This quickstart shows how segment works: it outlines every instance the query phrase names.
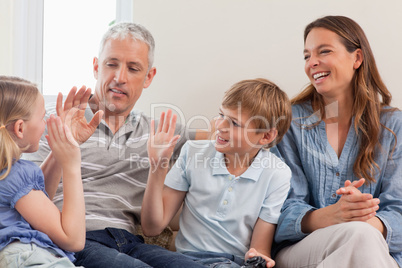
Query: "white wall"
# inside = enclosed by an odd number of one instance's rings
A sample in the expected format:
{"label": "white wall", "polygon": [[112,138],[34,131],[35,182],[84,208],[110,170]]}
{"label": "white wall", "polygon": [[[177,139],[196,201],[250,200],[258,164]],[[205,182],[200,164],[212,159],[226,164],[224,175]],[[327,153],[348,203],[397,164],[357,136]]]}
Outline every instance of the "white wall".
{"label": "white wall", "polygon": [[[152,104],[164,103],[176,105],[186,115],[186,122],[197,114],[210,119],[217,113],[224,91],[237,81],[249,78],[264,77],[272,80],[285,90],[291,98],[309,82],[304,73],[303,46],[303,30],[306,25],[317,18],[326,15],[345,15],[357,21],[365,31],[374,52],[380,72],[393,95],[393,105],[402,108],[402,94],[400,88],[402,53],[402,0],[333,0],[329,1],[315,0],[181,0],[135,0],[134,5],[134,21],[145,25],[153,34],[156,41],[155,65],[157,69],[157,74],[151,86],[145,90],[136,107],[152,115],[156,109],[151,109]],[[191,124],[195,127],[207,126],[199,120]],[[161,111],[157,109],[156,114]]]}

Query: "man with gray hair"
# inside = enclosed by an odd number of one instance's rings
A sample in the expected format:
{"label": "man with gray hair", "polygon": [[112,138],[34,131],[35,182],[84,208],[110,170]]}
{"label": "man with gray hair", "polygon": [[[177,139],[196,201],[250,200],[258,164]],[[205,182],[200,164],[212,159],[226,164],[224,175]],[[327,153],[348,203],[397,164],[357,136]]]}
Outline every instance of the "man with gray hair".
{"label": "man with gray hair", "polygon": [[[97,81],[94,94],[90,96],[90,91],[83,87],[76,93],[73,89],[62,106],[60,96],[57,102],[56,109],[58,114],[66,114],[78,105],[79,112],[75,112],[71,127],[74,136],[81,143],[82,167],[81,165],[86,209],[86,221],[87,233],[85,249],[76,254],[76,265],[99,268],[104,267],[203,267],[185,256],[154,245],[145,244],[142,236],[138,235],[142,200],[148,176],[149,166],[147,155],[147,144],[151,119],[139,112],[133,109],[143,90],[150,85],[156,73],[156,69],[153,65],[154,40],[149,31],[140,25],[132,23],[120,23],[111,27],[105,34],[101,42],[99,54],[93,61],[93,72]],[[51,155],[46,157],[51,152],[44,136],[40,148],[31,160],[39,164],[43,162],[42,169],[45,173],[52,174],[51,180],[46,181],[46,191],[60,209],[63,203],[62,186],[60,182],[61,170],[55,165]],[[195,139],[195,133],[190,133],[180,126],[175,131],[182,137],[176,146],[174,156],[178,156],[181,147],[187,139]],[[103,110],[104,118],[96,128],[94,120],[87,124],[93,118],[97,118],[96,124],[100,119]],[[88,99],[89,108],[83,108]],[[56,112],[48,110],[49,114]]]}

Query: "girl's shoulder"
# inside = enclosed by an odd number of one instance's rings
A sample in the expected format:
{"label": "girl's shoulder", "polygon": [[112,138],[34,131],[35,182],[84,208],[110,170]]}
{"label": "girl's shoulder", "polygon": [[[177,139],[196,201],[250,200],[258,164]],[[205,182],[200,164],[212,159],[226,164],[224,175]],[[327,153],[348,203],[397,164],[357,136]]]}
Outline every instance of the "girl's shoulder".
{"label": "girl's shoulder", "polygon": [[40,168],[35,164],[29,161],[20,159],[14,163],[8,176],[0,181],[0,204],[14,206],[17,201],[23,196],[29,193],[32,189],[44,191],[45,187],[43,174]]}
{"label": "girl's shoulder", "polygon": [[3,181],[11,187],[20,187],[24,185],[28,185],[33,184],[38,185],[38,184],[42,185],[41,181],[45,181],[44,180],[43,174],[41,170],[36,164],[32,162],[27,160],[20,159],[12,165],[9,175]]}

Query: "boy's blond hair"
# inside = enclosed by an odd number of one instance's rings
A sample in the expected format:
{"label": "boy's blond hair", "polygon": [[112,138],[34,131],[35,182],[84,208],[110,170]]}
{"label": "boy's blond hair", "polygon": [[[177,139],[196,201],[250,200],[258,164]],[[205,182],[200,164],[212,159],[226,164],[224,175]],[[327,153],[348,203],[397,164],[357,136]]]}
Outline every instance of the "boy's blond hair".
{"label": "boy's blond hair", "polygon": [[277,128],[278,134],[274,141],[267,145],[266,148],[270,148],[281,141],[284,135],[289,128],[292,118],[291,104],[286,93],[282,91],[279,87],[267,79],[259,78],[257,79],[243,80],[233,85],[229,90],[225,92],[224,98],[222,104],[223,107],[231,109],[236,109],[240,108],[243,111],[247,112],[249,116],[255,124],[256,128],[267,132],[273,128]]}

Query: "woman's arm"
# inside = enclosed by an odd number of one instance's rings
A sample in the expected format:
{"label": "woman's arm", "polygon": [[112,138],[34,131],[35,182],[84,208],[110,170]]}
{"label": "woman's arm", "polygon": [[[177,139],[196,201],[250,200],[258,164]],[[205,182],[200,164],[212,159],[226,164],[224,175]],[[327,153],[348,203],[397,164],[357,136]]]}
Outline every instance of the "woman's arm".
{"label": "woman's arm", "polygon": [[292,121],[292,125],[281,141],[277,146],[280,155],[291,169],[292,175],[289,192],[288,196],[283,205],[280,216],[278,221],[277,228],[275,235],[275,241],[278,243],[285,241],[297,241],[302,239],[308,234],[301,232],[301,220],[304,216],[306,212],[316,209],[309,204],[310,197],[307,178],[304,172],[296,143],[294,132],[298,130],[299,127]]}
{"label": "woman's arm", "polygon": [[335,204],[315,210],[307,212],[301,222],[301,229],[303,233],[310,233],[318,229],[323,228],[344,222],[357,221],[368,221],[374,217],[378,208],[379,200],[369,197],[370,199],[356,195],[349,195],[347,196],[342,196],[340,200]]}
{"label": "woman's arm", "polygon": [[363,178],[350,184],[348,180],[345,184],[346,187],[340,188],[337,192],[338,195],[342,195],[338,202],[332,205],[319,209],[313,211],[307,212],[302,221],[302,231],[306,233],[310,233],[318,229],[345,222],[356,221],[369,221],[376,224],[375,228],[378,227],[375,218],[376,212],[379,208],[378,204],[381,201],[370,194],[361,193],[357,188],[361,187],[365,181]]}
{"label": "woman's arm", "polygon": [[[383,225],[385,230],[382,232],[386,239],[390,253],[399,254],[398,257],[402,256],[402,224],[402,185],[401,181],[402,175],[402,111],[396,111],[391,114],[393,115],[386,114],[382,115],[388,120],[382,120],[386,126],[394,132],[396,136],[392,135],[389,131],[384,129],[380,142],[382,152],[378,157],[382,163],[380,177],[378,180],[378,189],[380,189],[378,196],[380,200],[379,208],[374,219],[368,222],[378,229],[379,223],[378,221],[381,221],[381,225]],[[388,151],[384,151],[386,147]]]}

